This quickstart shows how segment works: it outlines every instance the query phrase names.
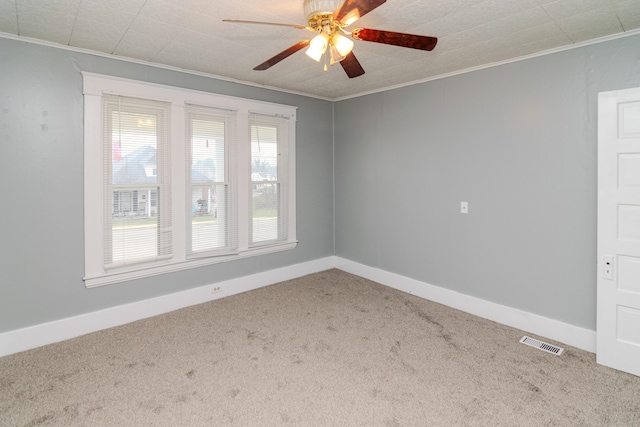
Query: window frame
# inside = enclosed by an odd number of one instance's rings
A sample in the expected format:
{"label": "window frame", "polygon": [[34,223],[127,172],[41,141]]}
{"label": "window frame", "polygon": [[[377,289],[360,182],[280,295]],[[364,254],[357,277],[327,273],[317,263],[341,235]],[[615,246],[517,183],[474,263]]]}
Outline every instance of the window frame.
{"label": "window frame", "polygon": [[[222,95],[170,86],[86,72],[82,72],[84,101],[84,197],[85,271],[83,279],[87,288],[95,287],[137,279],[291,249],[297,246],[296,229],[295,140],[296,112],[298,107]],[[104,266],[104,238],[103,229],[105,205],[103,173],[104,167],[102,134],[103,130],[102,99],[103,94],[125,96],[169,103],[169,127],[172,199],[169,207],[172,218],[172,256],[168,259],[162,259],[142,264],[123,266],[106,270]],[[186,159],[187,154],[186,121],[186,108],[189,104],[232,111],[236,114],[235,127],[236,142],[235,175],[235,220],[237,227],[237,250],[231,253],[190,256],[187,246],[187,222],[191,220],[185,207],[192,194],[187,194]],[[257,246],[250,243],[250,227],[251,161],[250,114],[282,117],[287,119],[286,162],[286,175],[288,180],[286,191],[287,239]]]}

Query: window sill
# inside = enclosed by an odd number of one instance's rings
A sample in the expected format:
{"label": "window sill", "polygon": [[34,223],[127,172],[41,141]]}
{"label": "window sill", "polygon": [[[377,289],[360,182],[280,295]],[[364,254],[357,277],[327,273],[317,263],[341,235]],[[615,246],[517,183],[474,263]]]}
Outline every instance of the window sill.
{"label": "window sill", "polygon": [[163,274],[186,270],[219,263],[232,261],[249,257],[283,251],[293,249],[297,246],[297,241],[292,241],[273,245],[251,248],[239,253],[203,258],[198,258],[177,262],[169,262],[161,264],[157,264],[142,268],[138,265],[132,270],[119,269],[118,271],[110,272],[101,275],[84,278],[86,288],[91,288],[155,276]]}

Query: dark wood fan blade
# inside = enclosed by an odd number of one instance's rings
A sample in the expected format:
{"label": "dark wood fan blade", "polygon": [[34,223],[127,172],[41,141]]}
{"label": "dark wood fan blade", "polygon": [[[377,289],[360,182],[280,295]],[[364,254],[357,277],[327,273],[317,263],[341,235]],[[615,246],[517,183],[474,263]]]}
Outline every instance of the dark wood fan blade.
{"label": "dark wood fan blade", "polygon": [[351,24],[366,14],[385,3],[387,0],[345,0],[343,4],[333,12],[333,18],[346,26]]}
{"label": "dark wood fan blade", "polygon": [[365,72],[361,65],[353,53],[354,52],[350,52],[340,63],[345,71],[349,78],[354,78],[365,74]]}
{"label": "dark wood fan blade", "polygon": [[429,51],[434,49],[438,40],[436,37],[409,34],[387,31],[362,28],[356,28],[351,34],[355,39],[404,47]]}
{"label": "dark wood fan blade", "polygon": [[259,65],[254,68],[254,70],[265,70],[285,59],[291,55],[302,49],[310,44],[310,40],[304,40],[294,45],[283,51]]}
{"label": "dark wood fan blade", "polygon": [[264,25],[279,26],[290,27],[300,29],[315,31],[311,27],[292,24],[288,24],[268,22],[256,21],[245,20],[241,20],[223,19],[222,22],[238,23],[242,23],[255,24]]}

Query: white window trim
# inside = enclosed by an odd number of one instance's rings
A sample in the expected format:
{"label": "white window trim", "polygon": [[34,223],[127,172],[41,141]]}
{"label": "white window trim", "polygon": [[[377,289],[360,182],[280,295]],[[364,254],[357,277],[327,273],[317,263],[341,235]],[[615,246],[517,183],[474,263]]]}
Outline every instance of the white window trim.
{"label": "white window trim", "polygon": [[[90,73],[82,72],[84,87],[84,178],[85,286],[89,288],[167,273],[296,248],[297,244],[296,234],[295,137],[296,107],[228,96]],[[241,160],[250,158],[249,113],[257,113],[288,118],[288,171],[289,183],[287,195],[288,201],[288,240],[254,247],[249,245],[249,200],[240,189],[237,204],[239,232],[237,253],[201,258],[187,258],[186,237],[186,193],[182,189],[186,189],[185,142],[185,108],[186,104],[193,104],[237,111],[237,187],[250,193],[251,162]],[[105,271],[103,260],[103,190],[102,103],[102,94],[112,94],[167,102],[171,104],[170,111],[171,165],[172,175],[173,255],[170,260],[137,266],[130,266],[114,271]]]}

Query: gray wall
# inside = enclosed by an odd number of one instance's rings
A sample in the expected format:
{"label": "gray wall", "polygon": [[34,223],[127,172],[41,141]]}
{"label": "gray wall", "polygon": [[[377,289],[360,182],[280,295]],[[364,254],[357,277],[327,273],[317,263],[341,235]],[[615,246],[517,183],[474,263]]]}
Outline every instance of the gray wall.
{"label": "gray wall", "polygon": [[[0,38],[0,181],[2,237],[0,241],[0,328],[2,332],[332,255],[339,256],[443,287],[595,330],[597,92],[640,86],[640,36],[636,36],[346,101],[329,102],[94,56]],[[299,106],[297,131],[298,203],[298,249],[89,290],[83,284],[83,217],[82,70],[229,95]],[[333,173],[332,120],[335,107],[335,177]],[[470,214],[459,214],[459,201],[470,202]],[[335,243],[332,236],[335,180]]]}
{"label": "gray wall", "polygon": [[[325,101],[247,86],[151,67],[0,38],[0,183],[2,236],[0,240],[0,332],[11,330],[187,289],[271,269],[333,255],[333,178],[332,103]],[[229,95],[297,106],[297,234],[301,244],[294,250],[93,289],[86,289],[82,280],[84,271],[83,232],[83,108],[81,70]]]}
{"label": "gray wall", "polygon": [[[336,255],[442,287],[579,326],[596,330],[597,92],[640,86],[640,36],[634,36],[390,91],[335,103]],[[460,201],[469,201],[469,215],[460,214]]]}

